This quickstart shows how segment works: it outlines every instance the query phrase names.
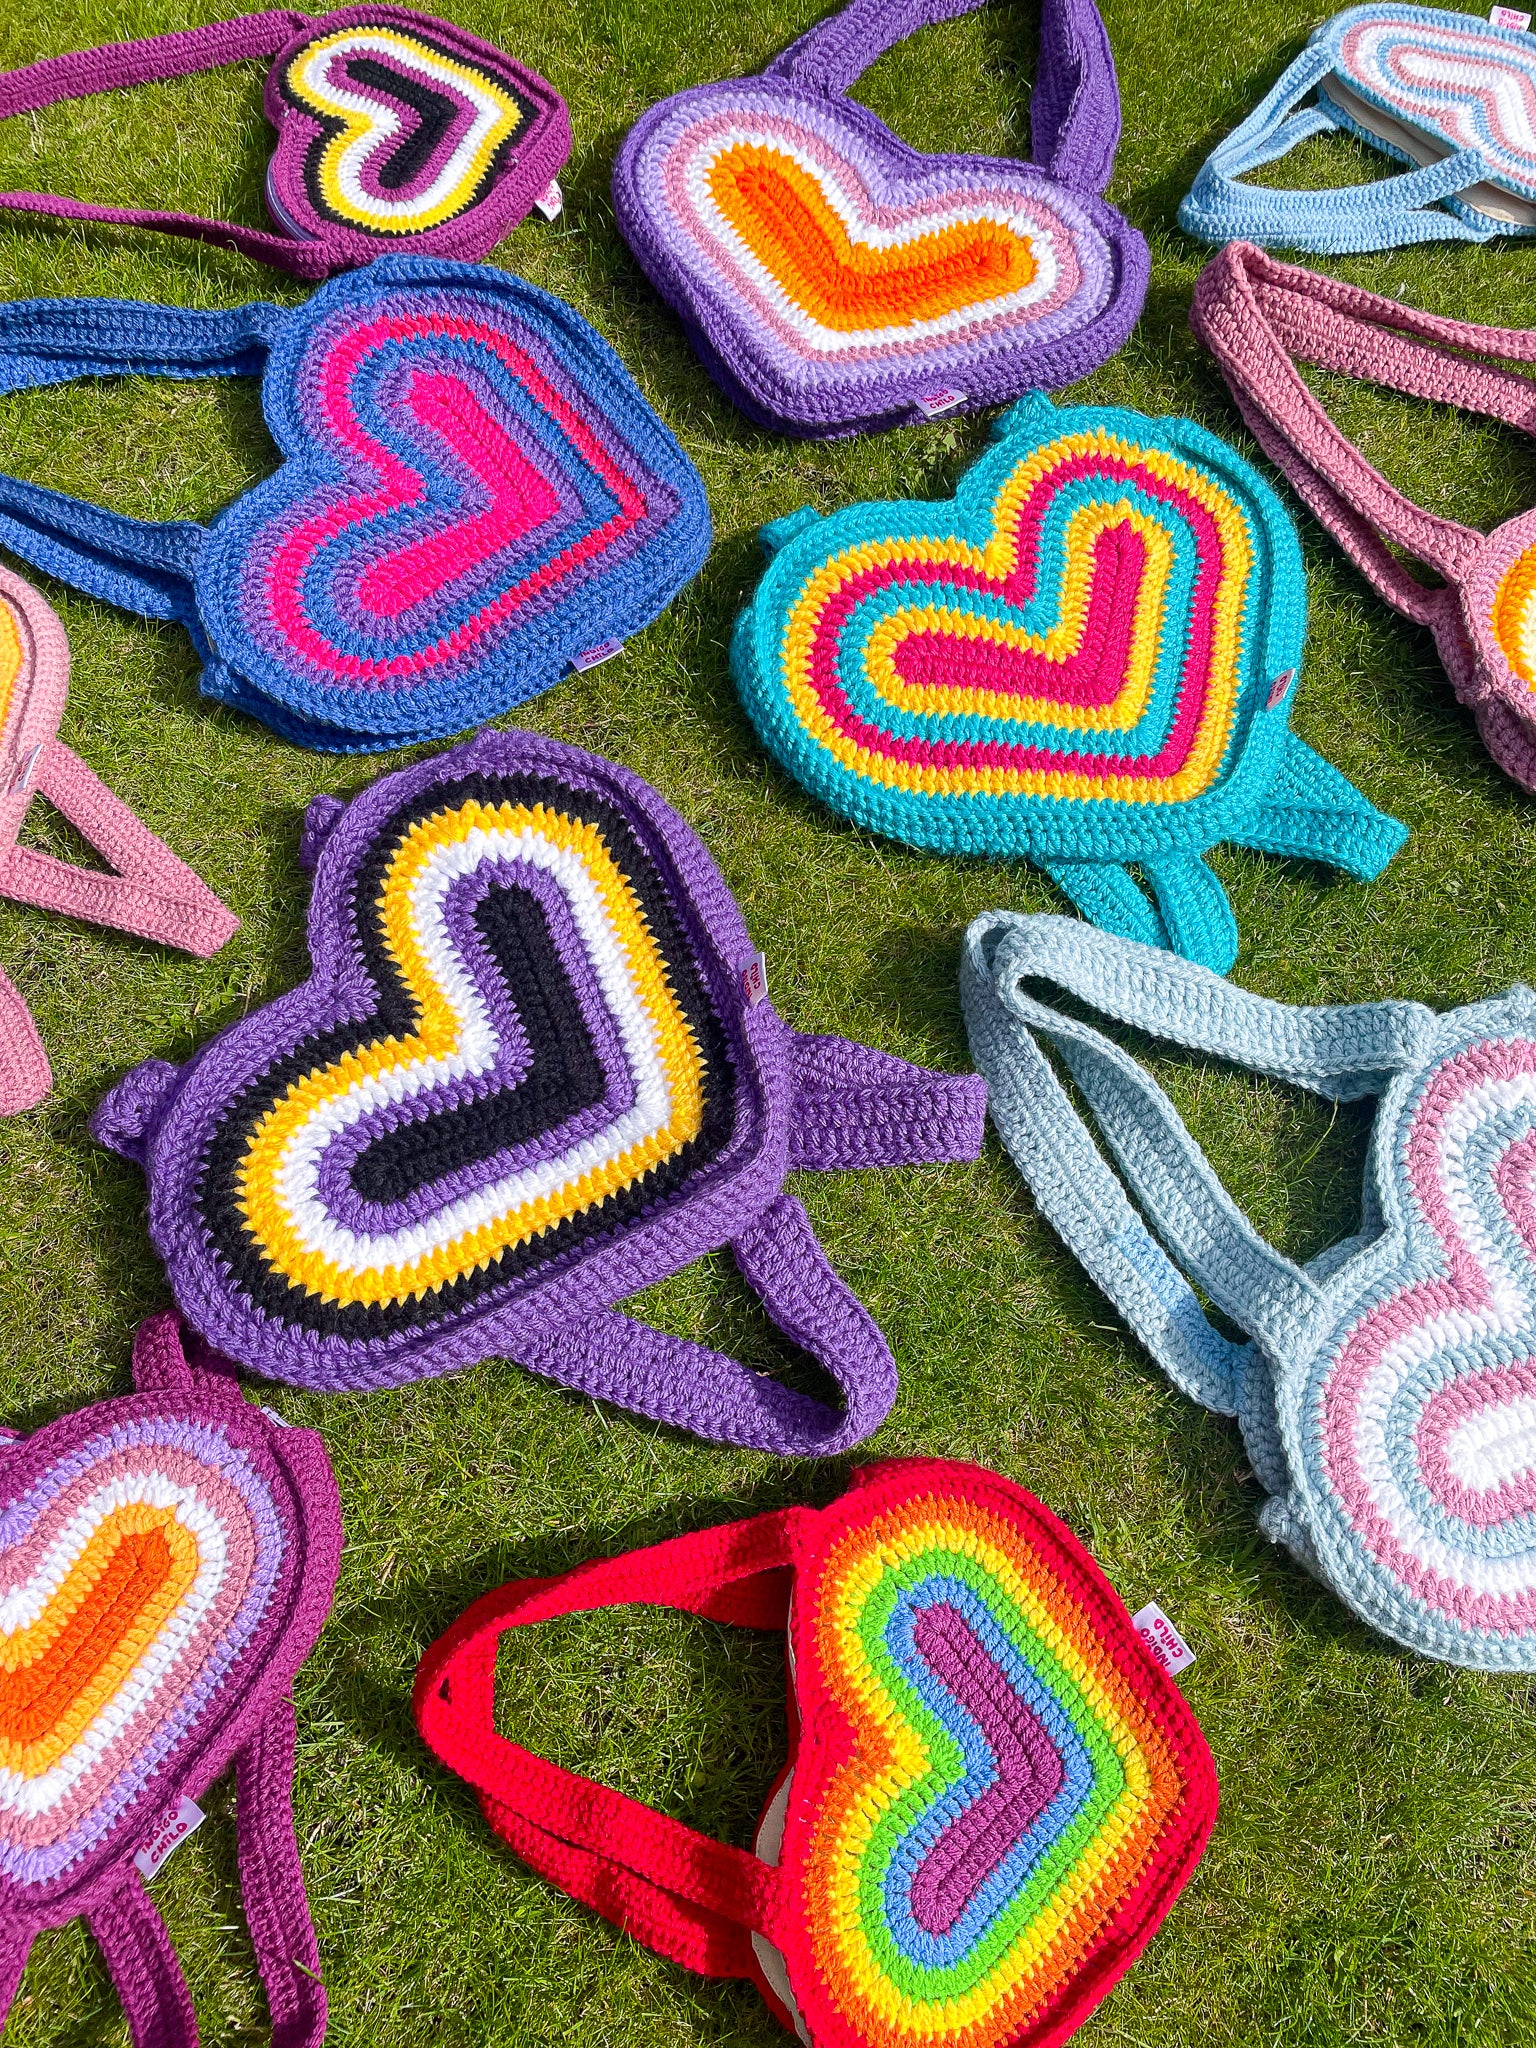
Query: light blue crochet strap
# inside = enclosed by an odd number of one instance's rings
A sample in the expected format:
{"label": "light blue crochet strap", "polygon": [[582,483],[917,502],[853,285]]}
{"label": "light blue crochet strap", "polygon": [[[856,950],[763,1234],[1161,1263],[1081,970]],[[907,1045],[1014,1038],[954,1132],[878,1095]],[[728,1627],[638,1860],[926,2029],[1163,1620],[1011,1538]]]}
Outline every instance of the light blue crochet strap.
{"label": "light blue crochet strap", "polygon": [[1038,858],[1041,866],[1085,916],[1106,931],[1150,946],[1171,948],[1221,974],[1236,960],[1239,942],[1236,921],[1222,883],[1199,855],[1182,850],[1144,857],[1138,864],[1152,894],[1151,901],[1123,866],[1108,862]]}
{"label": "light blue crochet strap", "polygon": [[1242,238],[1266,246],[1290,246],[1322,254],[1386,248],[1432,239],[1486,241],[1500,229],[1479,228],[1437,204],[1475,184],[1486,174],[1482,157],[1476,149],[1463,149],[1437,163],[1363,185],[1330,190],[1273,190],[1238,183],[1243,174],[1281,157],[1307,137],[1342,126],[1326,105],[1293,111],[1335,69],[1332,44],[1322,40],[1303,51],[1253,113],[1213,150],[1179,209],[1178,218],[1187,233],[1216,244]]}
{"label": "light blue crochet strap", "polygon": [[[1235,1414],[1246,1379],[1250,1407],[1255,1379],[1249,1347],[1234,1344],[1211,1325],[1190,1282],[1197,1280],[1214,1303],[1270,1352],[1281,1352],[1320,1304],[1318,1283],[1259,1236],[1225,1190],[1164,1091],[1140,1065],[1105,1036],[1028,991],[1026,983],[1046,983],[1121,1021],[1343,1100],[1378,1092],[1388,1076],[1416,1058],[1433,1028],[1433,1014],[1415,1004],[1387,1003],[1338,1009],[1295,1009],[1236,989],[1215,974],[1166,952],[1119,940],[1070,919],[997,912],[977,918],[966,935],[960,984],[973,1057],[986,1080],[994,1123],[1047,1219],[1175,1382],[1210,1409]],[[1039,1036],[1055,1045],[1087,1103],[1120,1171],[1107,1163],[1036,1041]]]}
{"label": "light blue crochet strap", "polygon": [[[261,374],[267,351],[285,314],[263,302],[229,312],[205,312],[115,300],[41,299],[0,304],[0,393],[43,387],[85,376],[137,374],[183,378]],[[191,620],[190,580],[206,529],[192,522],[145,522],[0,474],[0,544],[34,566],[93,596],[147,616]]]}

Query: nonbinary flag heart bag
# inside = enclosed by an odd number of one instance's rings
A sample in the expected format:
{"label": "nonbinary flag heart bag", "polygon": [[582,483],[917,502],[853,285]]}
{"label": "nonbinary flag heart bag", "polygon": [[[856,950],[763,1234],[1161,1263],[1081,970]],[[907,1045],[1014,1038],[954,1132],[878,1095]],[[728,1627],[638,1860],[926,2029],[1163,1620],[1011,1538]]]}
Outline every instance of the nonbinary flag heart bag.
{"label": "nonbinary flag heart bag", "polygon": [[154,1868],[185,1814],[234,1765],[240,1886],[252,1945],[281,2048],[319,2048],[327,2009],[294,1828],[295,1680],[329,1613],[343,1541],[337,1488],[320,1437],[247,1403],[232,1379],[196,1349],[190,1362],[177,1317],[161,1313],[142,1324],[134,1341],[134,1393],[81,1409],[27,1436],[0,1437],[0,1755],[0,2027],[8,2014],[36,1934],[83,1916],[124,2003],[135,2044],[196,2048],[198,2033],[184,1978],[135,1858]]}
{"label": "nonbinary flag heart bag", "polygon": [[704,364],[729,397],[753,418],[797,435],[840,436],[1006,401],[1036,386],[1055,388],[1086,376],[1122,347],[1142,309],[1150,264],[1144,238],[1103,200],[1120,134],[1120,103],[1108,38],[1092,0],[1044,0],[1031,120],[1032,162],[914,151],[846,93],[867,65],[920,27],[970,11],[982,0],[854,0],[794,43],[760,75],[691,88],[652,107],[628,134],[614,166],[613,195],[619,228],[658,290],[679,313]]}
{"label": "nonbinary flag heart bag", "polygon": [[[1536,1671],[1536,992],[1526,988],[1440,1014],[1404,1000],[1333,1008],[1296,1008],[1246,993],[1197,966],[1061,918],[991,911],[972,923],[962,954],[961,988],[974,1057],[988,1081],[991,1116],[1045,1217],[1176,1385],[1212,1411],[1237,1416],[1252,1471],[1267,1496],[1259,1524],[1373,1627],[1421,1655],[1484,1670]],[[1161,1087],[1127,1052],[1047,998],[1053,988],[1115,1020],[1337,1101],[1378,1098],[1357,1234],[1299,1266],[1266,1243],[1232,1201]],[[1044,1054],[1058,1052],[1113,1158],[1106,1160]],[[1194,1285],[1250,1339],[1230,1341],[1210,1323]]]}
{"label": "nonbinary flag heart bag", "polygon": [[186,626],[203,662],[201,690],[312,748],[361,752],[457,734],[549,687],[586,653],[632,635],[656,617],[704,563],[712,531],[699,475],[606,342],[567,304],[496,268],[410,256],[389,256],[329,283],[292,311],[260,302],[228,313],[111,300],[31,300],[0,306],[0,393],[100,375],[261,376],[263,411],[281,466],[205,525],[132,519],[17,479],[0,477],[0,544],[94,597]]}
{"label": "nonbinary flag heart bag", "polygon": [[[901,2040],[939,2048],[1050,2048],[1073,2033],[1140,1953],[1197,1865],[1217,1814],[1215,1767],[1190,1707],[1138,1636],[1122,1603],[1074,1535],[1021,1486],[974,1465],[935,1459],[885,1462],[854,1471],[850,1489],[824,1510],[796,1506],[488,1592],[426,1652],[416,1676],[416,1723],[434,1754],[475,1788],[490,1827],[538,1872],[664,1956],[706,1976],[746,1978],[809,2048],[877,2048]],[[630,1603],[670,1606],[739,1626],[788,1632],[790,1750],[750,1853],[707,1838],[643,1804],[544,1760],[496,1732],[494,1686],[500,1638],[544,1619]],[[501,1645],[533,1658],[536,1643]]]}
{"label": "nonbinary flag heart bag", "polygon": [[[1215,244],[1237,239],[1322,253],[1364,252],[1432,240],[1486,241],[1496,236],[1536,234],[1536,40],[1528,32],[1437,7],[1367,4],[1347,9],[1314,29],[1306,47],[1250,117],[1214,150],[1179,209],[1179,223],[1191,234]],[[1406,172],[1365,185],[1329,189],[1281,190],[1243,184],[1243,174],[1279,159],[1306,138],[1331,131],[1348,133],[1410,166]]]}
{"label": "nonbinary flag heart bag", "polygon": [[[305,984],[227,1028],[179,1070],[154,1059],[130,1073],[97,1107],[92,1131],[147,1171],[150,1232],[184,1314],[214,1348],[264,1376],[326,1390],[385,1387],[497,1355],[563,1384],[712,1439],[788,1453],[839,1452],[876,1429],[895,1398],[895,1366],[880,1330],[829,1264],[785,1172],[977,1157],[985,1092],[976,1076],[944,1076],[839,1038],[796,1034],[778,1018],[742,917],[701,841],[640,778],[585,752],[525,733],[495,732],[378,781],[348,806],[317,798],[305,835],[316,868],[309,923],[312,971]],[[841,1412],[703,1345],[664,1334],[617,1311],[614,1304],[727,1244],[773,1322],[832,1376],[846,1403]]]}
{"label": "nonbinary flag heart bag", "polygon": [[1226,970],[1238,951],[1237,926],[1221,883],[1201,856],[1221,841],[1327,862],[1363,879],[1376,875],[1407,836],[1290,729],[1307,624],[1305,577],[1295,529],[1271,487],[1232,448],[1191,421],[1102,407],[1058,407],[1038,393],[1006,413],[951,501],[858,504],[821,519],[808,507],[763,529],[770,565],[735,630],[731,659],[743,704],[768,749],[805,788],[854,824],[938,852],[1029,857],[1097,924]]}
{"label": "nonbinary flag heart bag", "polygon": [[[316,17],[281,8],[205,26],[53,57],[0,75],[0,118],[29,114],[59,102],[212,69],[253,57],[273,59],[265,90],[265,114],[278,135],[265,186],[278,233],[166,210],[129,208],[28,191],[0,192],[0,208],[66,221],[152,229],[223,246],[313,282],[396,248],[465,259],[482,257],[528,214],[567,159],[571,137],[565,102],[541,76],[451,23],[403,6],[361,4]],[[134,124],[131,106],[122,111],[123,154],[132,149]]]}

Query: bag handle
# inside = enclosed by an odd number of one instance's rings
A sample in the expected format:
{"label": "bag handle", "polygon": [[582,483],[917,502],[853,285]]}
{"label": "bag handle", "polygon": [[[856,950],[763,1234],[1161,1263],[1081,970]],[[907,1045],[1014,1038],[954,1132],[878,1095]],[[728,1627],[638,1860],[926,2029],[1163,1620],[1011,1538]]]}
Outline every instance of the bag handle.
{"label": "bag handle", "polygon": [[[1390,1076],[1419,1059],[1434,1029],[1434,1014],[1416,1003],[1392,1002],[1337,1008],[1295,1008],[1240,991],[1208,970],[1157,949],[1112,938],[1074,920],[995,911],[970,926],[962,953],[961,992],[973,1054],[987,1079],[993,1122],[1048,1221],[1175,1383],[1217,1413],[1237,1413],[1246,1349],[1221,1336],[1207,1318],[1188,1276],[1261,1345],[1279,1351],[1323,1299],[1317,1281],[1261,1238],[1224,1188],[1164,1091],[1140,1065],[1101,1033],[1026,993],[1024,983],[1045,980],[1112,1018],[1342,1101],[1379,1094]],[[1056,1045],[1125,1179],[1103,1157],[1036,1041],[1038,1035]],[[1130,1188],[1153,1227],[1131,1206]]]}
{"label": "bag handle", "polygon": [[[1120,132],[1121,115],[1117,80],[1107,34],[1093,0],[1043,0],[1037,73],[1031,99],[1032,162],[1079,191],[1101,193],[1110,177]],[[879,56],[922,28],[975,10],[985,0],[855,0],[819,23],[777,57],[762,73],[826,95],[843,95]]]}
{"label": "bag handle", "polygon": [[524,1310],[515,1307],[491,1325],[488,1343],[519,1364],[576,1390],[718,1442],[790,1455],[833,1456],[853,1446],[877,1429],[888,1414],[897,1390],[895,1365],[886,1341],[869,1313],[831,1267],[799,1200],[783,1191],[730,1244],[738,1266],[777,1328],[827,1370],[845,1397],[841,1413],[710,1347],[661,1332],[615,1309],[586,1309],[530,1327]]}
{"label": "bag handle", "polygon": [[1436,316],[1276,260],[1249,244],[1236,243],[1217,253],[1196,283],[1190,325],[1212,353],[1254,437],[1382,597],[1402,614],[1432,628],[1455,603],[1455,592],[1419,583],[1396,558],[1390,541],[1450,580],[1466,573],[1485,537],[1474,530],[1424,511],[1392,486],[1338,429],[1300,377],[1294,359],[1489,416],[1531,432],[1536,429],[1536,380],[1498,365],[1536,362],[1536,332],[1487,328]]}
{"label": "bag handle", "polygon": [[792,1507],[582,1565],[557,1577],[516,1580],[482,1597],[426,1652],[417,1671],[413,1702],[418,1731],[438,1758],[476,1789],[488,1823],[535,1869],[667,1958],[705,1975],[755,1977],[750,1930],[769,1933],[777,1894],[778,1872],[756,1856],[716,1841],[644,1804],[541,1758],[497,1733],[493,1724],[496,1647],[505,1630],[563,1615],[625,1604],[665,1605],[737,1626],[782,1630],[787,1624],[794,1537],[815,1511]]}
{"label": "bag handle", "polygon": [[237,1847],[242,1897],[252,1944],[268,2000],[272,2023],[272,2048],[320,2048],[326,2029],[327,2001],[320,1975],[320,1956],[307,1899],[296,1834],[293,1804],[297,1725],[292,1701],[280,1699],[256,1736],[239,1754],[236,1765]]}
{"label": "bag handle", "polygon": [[791,1054],[795,1097],[790,1119],[789,1167],[828,1170],[970,1160],[979,1156],[985,1131],[986,1090],[980,1076],[943,1074],[838,1036],[791,1033]]}
{"label": "bag handle", "polygon": [[0,1116],[16,1115],[35,1107],[47,1097],[52,1087],[51,1069],[37,1027],[21,995],[9,978],[0,972]]}
{"label": "bag handle", "polygon": [[1240,184],[1242,175],[1282,157],[1303,140],[1344,126],[1325,103],[1297,110],[1304,98],[1335,71],[1335,53],[1330,43],[1310,43],[1253,112],[1212,151],[1178,210],[1179,225],[1196,238],[1221,245],[1234,240],[1302,248],[1319,254],[1371,251],[1431,240],[1487,241],[1504,230],[1496,225],[1483,229],[1441,208],[1438,203],[1480,182],[1486,173],[1480,151],[1466,147],[1436,163],[1362,185],[1330,190],[1273,190]]}
{"label": "bag handle", "polygon": [[[248,58],[273,58],[298,35],[314,27],[312,18],[292,10],[279,9],[238,17],[230,21],[49,58],[0,75],[0,118],[34,112],[58,102],[214,69]],[[232,249],[312,282],[325,278],[333,264],[322,246],[293,236],[179,212],[92,204],[57,195],[21,190],[0,193],[0,208],[57,219],[149,228]]]}

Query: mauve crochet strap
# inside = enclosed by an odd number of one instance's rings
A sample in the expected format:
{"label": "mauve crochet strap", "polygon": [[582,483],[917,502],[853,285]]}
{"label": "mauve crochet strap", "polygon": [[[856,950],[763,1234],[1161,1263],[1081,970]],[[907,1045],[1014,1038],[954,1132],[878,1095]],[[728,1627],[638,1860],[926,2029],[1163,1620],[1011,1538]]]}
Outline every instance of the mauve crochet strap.
{"label": "mauve crochet strap", "polygon": [[[1078,190],[1100,193],[1108,182],[1118,142],[1121,116],[1116,76],[1105,28],[1092,0],[1043,0],[1037,73],[1031,100],[1032,160]],[[864,70],[886,51],[921,28],[977,9],[985,0],[855,0],[814,27],[765,68],[764,76],[787,79],[827,94],[843,95]]]}
{"label": "mauve crochet strap", "polygon": [[326,2030],[327,2001],[320,1975],[320,1956],[306,1896],[295,1828],[292,1801],[296,1748],[296,1715],[291,1699],[280,1700],[255,1739],[240,1754],[236,1763],[237,1835],[241,1894],[252,1943],[271,2013],[273,2048],[319,2048]]}
{"label": "mauve crochet strap", "polygon": [[146,1892],[137,1870],[132,1870],[120,1891],[84,1916],[87,1927],[100,1948],[127,2017],[134,2048],[199,2048],[196,2020],[184,1978],[161,1917]]}
{"label": "mauve crochet strap", "polygon": [[755,1855],[721,1844],[632,1799],[539,1757],[495,1732],[494,1683],[498,1639],[506,1630],[568,1614],[624,1604],[660,1604],[739,1626],[781,1630],[787,1622],[794,1533],[815,1511],[790,1508],[577,1567],[559,1577],[512,1582],[480,1598],[424,1656],[416,1677],[413,1709],[424,1741],[447,1766],[476,1787],[488,1822],[535,1868],[667,1957],[710,1976],[753,1976],[749,1929],[767,1927],[778,1881],[776,1871]]}
{"label": "mauve crochet strap", "polygon": [[1269,456],[1386,601],[1421,624],[1434,624],[1455,600],[1454,591],[1423,586],[1408,573],[1387,543],[1401,547],[1449,579],[1465,573],[1485,538],[1472,529],[1425,511],[1395,489],[1339,430],[1299,376],[1293,357],[1413,395],[1485,414],[1536,432],[1536,380],[1495,365],[1536,362],[1536,332],[1482,327],[1440,317],[1276,260],[1251,244],[1232,243],[1217,254],[1197,281],[1190,324],[1216,357],[1243,417]]}
{"label": "mauve crochet strap", "polygon": [[36,1025],[20,993],[5,975],[0,972],[0,1117],[17,1114],[32,1108],[46,1098],[52,1087],[51,1069]]}

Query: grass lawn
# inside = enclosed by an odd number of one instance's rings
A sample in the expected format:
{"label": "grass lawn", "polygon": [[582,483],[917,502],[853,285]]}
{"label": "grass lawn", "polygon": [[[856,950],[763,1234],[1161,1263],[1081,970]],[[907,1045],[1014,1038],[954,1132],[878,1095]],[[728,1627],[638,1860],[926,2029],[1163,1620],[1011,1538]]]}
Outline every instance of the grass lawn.
{"label": "grass lawn", "polygon": [[[828,1251],[891,1337],[902,1394],[869,1454],[938,1453],[985,1461],[1034,1489],[1079,1531],[1132,1608],[1158,1598],[1200,1652],[1185,1682],[1221,1774],[1223,1813],[1205,1861],[1143,1961],[1078,2036],[1084,2046],[1536,2042],[1536,1686],[1426,1664],[1369,1633],[1257,1534],[1258,1493],[1236,1432],[1172,1392],[1041,1223],[992,1142],[978,1165],[799,1179]],[[265,1396],[286,1416],[323,1429],[341,1482],[348,1541],[334,1614],[300,1681],[299,1830],[338,2048],[767,2044],[783,2037],[749,1987],[692,1980],[560,1896],[493,1843],[469,1792],[427,1759],[410,1722],[409,1687],[418,1653],[482,1589],[787,1501],[830,1499],[847,1470],[710,1448],[489,1363],[459,1376],[369,1397]],[[757,524],[802,504],[946,493],[987,436],[981,417],[832,446],[798,445],[754,429],[720,398],[614,231],[607,182],[618,140],[647,105],[682,86],[758,67],[821,12],[821,0],[457,0],[454,16],[537,66],[569,97],[576,142],[561,222],[520,227],[495,258],[571,301],[616,345],[705,476],[718,540],[700,579],[618,662],[560,685],[513,719],[613,757],[649,777],[704,835],[743,904],[786,1018],[952,1069],[967,1064],[954,980],[960,931],[979,909],[1064,907],[1033,870],[911,853],[840,825],[769,765],[738,707],[725,660],[730,625],[758,573]],[[127,1387],[130,1330],[169,1298],[143,1232],[141,1178],[88,1141],[85,1117],[109,1082],[150,1053],[173,1059],[302,975],[307,884],[294,858],[302,810],[316,791],[352,792],[409,756],[340,760],[300,751],[199,698],[189,640],[46,586],[72,634],[75,684],[63,734],[239,913],[243,929],[210,963],[0,904],[0,960],[32,1004],[56,1068],[51,1100],[0,1130],[0,1418],[26,1429]],[[1380,881],[1363,888],[1301,863],[1218,850],[1243,931],[1242,984],[1291,1001],[1472,1000],[1536,972],[1536,810],[1490,763],[1423,633],[1398,622],[1304,518],[1313,625],[1296,726],[1414,836]],[[506,1731],[703,1829],[745,1844],[785,1743],[778,1641],[634,1610],[528,1631],[501,1660]],[[1126,128],[1111,194],[1152,241],[1153,287],[1130,346],[1073,397],[1191,415],[1255,453],[1185,318],[1204,252],[1175,228],[1175,207],[1209,148],[1258,98],[1321,16],[1274,0],[1107,0]],[[117,382],[0,400],[0,468],[152,517],[207,517],[272,465],[254,384]],[[251,65],[0,124],[0,183],[263,221],[260,67]],[[1353,1228],[1369,1115],[1189,1061],[1157,1068],[1261,1229],[1300,1258]],[[877,64],[859,93],[916,146],[1025,154],[1035,10],[1005,5],[928,31]],[[1341,423],[1423,505],[1486,526],[1536,501],[1530,443],[1434,407],[1320,378]],[[302,292],[236,257],[156,238],[17,226],[0,234],[0,294],[112,294],[217,308]],[[267,2020],[239,1905],[227,1784],[206,1825],[155,1880],[209,2043],[265,2039]],[[1450,315],[1536,326],[1536,246],[1418,248],[1317,266]],[[128,2038],[96,1951],[78,1926],[39,1940],[7,2042],[93,2048]],[[176,0],[47,0],[0,10],[3,62],[186,25]],[[637,1304],[652,1320],[767,1365],[782,1354],[725,1257],[707,1260]],[[1275,180],[1332,182],[1380,173],[1381,160],[1344,142],[1310,142]]]}

